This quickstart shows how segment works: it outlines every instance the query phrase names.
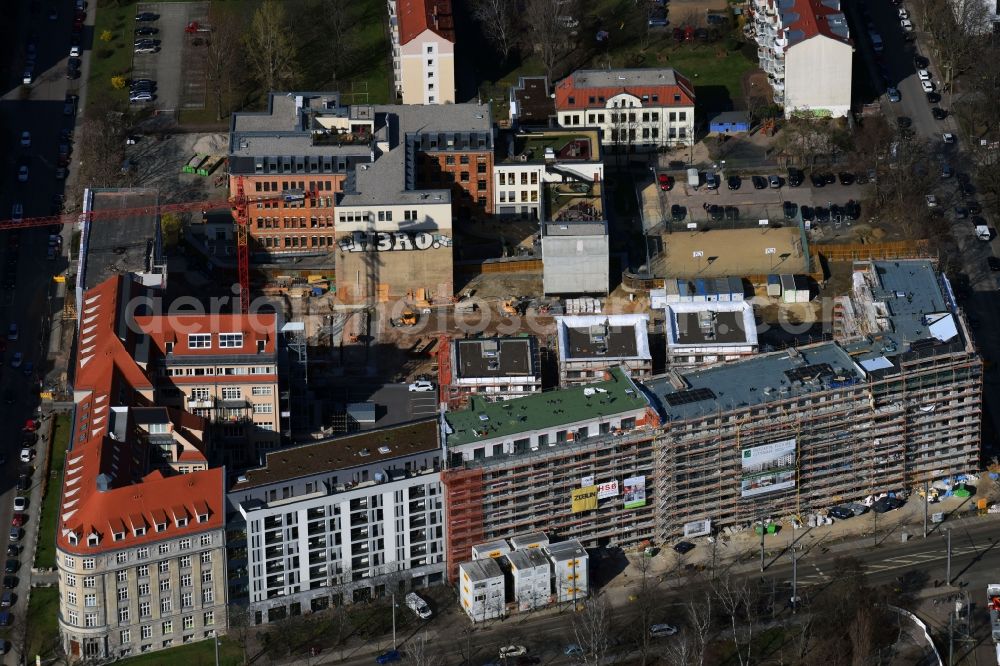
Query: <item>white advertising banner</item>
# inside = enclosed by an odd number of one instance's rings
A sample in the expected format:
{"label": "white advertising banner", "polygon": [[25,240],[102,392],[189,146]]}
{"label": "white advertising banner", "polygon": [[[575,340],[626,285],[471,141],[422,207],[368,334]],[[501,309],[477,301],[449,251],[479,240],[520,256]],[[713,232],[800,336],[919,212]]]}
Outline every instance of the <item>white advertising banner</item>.
{"label": "white advertising banner", "polygon": [[759,446],[741,449],[741,497],[750,497],[795,487],[796,479],[796,440],[792,438]]}
{"label": "white advertising banner", "polygon": [[614,480],[609,482],[598,484],[598,500],[619,496],[619,481]]}

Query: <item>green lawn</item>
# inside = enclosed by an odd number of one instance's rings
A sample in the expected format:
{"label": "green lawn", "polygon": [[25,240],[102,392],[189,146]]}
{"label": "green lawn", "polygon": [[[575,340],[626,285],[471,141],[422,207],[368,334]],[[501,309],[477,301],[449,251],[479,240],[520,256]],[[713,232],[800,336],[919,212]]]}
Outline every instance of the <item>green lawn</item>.
{"label": "green lawn", "polygon": [[40,655],[44,658],[52,656],[53,650],[59,645],[58,628],[59,596],[58,587],[39,587],[32,588],[25,618],[28,623],[27,630],[27,636],[28,654],[31,658],[32,664],[34,655]]}
{"label": "green lawn", "polygon": [[72,423],[69,413],[60,413],[55,416],[55,428],[50,456],[50,471],[43,499],[39,521],[39,534],[38,545],[35,556],[35,566],[39,568],[55,568],[55,536],[58,512],[62,472],[66,455],[66,449],[71,433]]}
{"label": "green lawn", "polygon": [[[173,666],[179,664],[186,666],[214,666],[215,660],[213,641],[209,638],[198,642],[137,656],[116,662],[128,666]],[[220,640],[219,651],[219,666],[239,666],[242,660],[242,649],[233,641],[222,635]]]}
{"label": "green lawn", "polygon": [[[136,6],[135,2],[120,5],[113,0],[99,0],[95,19],[93,49],[90,61],[90,73],[87,86],[88,100],[88,107],[93,108],[98,100],[107,99],[118,99],[122,101],[126,100],[126,89],[116,90],[111,85],[112,77],[118,75],[128,75],[132,60],[132,44]],[[101,37],[109,35],[110,39],[106,41]]]}

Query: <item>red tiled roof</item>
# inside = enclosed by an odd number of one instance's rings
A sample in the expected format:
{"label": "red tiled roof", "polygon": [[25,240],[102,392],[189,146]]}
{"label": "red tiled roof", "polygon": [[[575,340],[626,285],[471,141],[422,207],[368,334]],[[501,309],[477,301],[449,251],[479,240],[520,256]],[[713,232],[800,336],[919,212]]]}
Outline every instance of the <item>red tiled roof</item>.
{"label": "red tiled roof", "polygon": [[832,15],[843,14],[843,10],[838,10],[828,6],[817,0],[796,0],[790,11],[798,16],[797,20],[785,26],[785,31],[797,31],[803,34],[803,38],[795,43],[820,35],[842,42],[850,43],[850,40],[845,38],[831,30],[827,18]]}
{"label": "red tiled roof", "polygon": [[[127,276],[114,276],[85,293],[82,304],[74,389],[78,396],[71,445],[67,453],[56,542],[62,551],[83,555],[115,550],[182,534],[221,528],[224,520],[223,468],[166,477],[157,470],[143,475],[145,455],[131,436],[134,426],[130,407],[142,405],[136,389],[152,389],[152,383],[132,356],[137,334],[118,318],[126,311],[125,301],[138,294],[138,289]],[[126,523],[138,527],[157,522],[165,507],[181,501],[193,509],[195,501],[207,504],[211,509],[207,523],[194,522],[182,529],[170,524],[164,534],[149,529],[139,537],[127,530],[124,540],[115,541],[112,532]],[[137,402],[124,405],[118,403],[119,393]],[[100,539],[97,545],[88,545],[88,537],[96,533]],[[68,540],[72,533],[78,538],[75,545]]]}
{"label": "red tiled roof", "polygon": [[[269,313],[260,313],[246,316],[229,314],[181,315],[152,316],[143,314],[134,318],[139,329],[146,333],[161,355],[166,355],[166,342],[174,343],[172,357],[207,355],[250,355],[258,353],[258,341],[264,340],[264,354],[274,354],[276,342],[276,315]],[[220,348],[218,337],[219,333],[243,333],[243,346],[239,348]],[[190,349],[188,334],[212,334],[210,347]]]}
{"label": "red tiled roof", "polygon": [[[578,87],[572,74],[557,83],[555,90],[555,109],[560,110],[606,108],[606,103],[599,102],[600,98],[608,99],[619,94],[626,93],[641,99],[646,95],[649,101],[643,102],[643,107],[686,107],[694,105],[694,93],[689,80],[675,72],[676,85],[634,86],[630,85],[610,86]],[[680,94],[680,101],[674,101],[674,96]],[[655,102],[652,101],[654,94],[659,99]],[[589,100],[590,96],[596,99],[592,104]]]}
{"label": "red tiled roof", "polygon": [[441,37],[453,43],[455,39],[451,0],[397,0],[397,10],[400,45],[406,44],[427,30],[431,30]]}

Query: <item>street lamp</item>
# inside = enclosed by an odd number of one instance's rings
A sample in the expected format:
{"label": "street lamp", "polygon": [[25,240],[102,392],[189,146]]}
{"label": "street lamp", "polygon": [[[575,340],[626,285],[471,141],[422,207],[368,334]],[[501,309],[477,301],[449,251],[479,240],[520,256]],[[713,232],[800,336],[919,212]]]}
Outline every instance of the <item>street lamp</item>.
{"label": "street lamp", "polygon": [[214,644],[215,666],[219,666],[219,640],[218,635],[216,630],[212,630],[212,635]]}

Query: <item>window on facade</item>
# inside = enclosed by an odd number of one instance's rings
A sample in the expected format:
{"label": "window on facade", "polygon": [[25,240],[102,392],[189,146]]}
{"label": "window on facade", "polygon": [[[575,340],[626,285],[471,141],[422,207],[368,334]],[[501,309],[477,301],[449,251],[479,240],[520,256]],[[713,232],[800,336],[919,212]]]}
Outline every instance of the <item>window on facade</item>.
{"label": "window on facade", "polygon": [[67,613],[68,623],[73,626],[79,626],[79,615],[77,611],[71,610]]}
{"label": "window on facade", "polygon": [[203,603],[214,603],[214,589],[210,587],[203,589],[202,594],[202,599]]}
{"label": "window on facade", "polygon": [[229,387],[222,387],[222,396],[224,400],[237,400],[241,398],[241,387]]}
{"label": "window on facade", "polygon": [[76,582],[76,576],[68,573],[65,577],[65,585],[68,587],[75,587],[77,583]]}
{"label": "window on facade", "polygon": [[116,573],[116,578],[119,583],[127,582],[127,570],[121,570]]}
{"label": "window on facade", "polygon": [[173,628],[172,627],[172,621],[164,621],[161,626],[162,633],[167,634],[172,633]]}
{"label": "window on facade", "polygon": [[170,579],[163,579],[159,581],[159,591],[170,591]]}
{"label": "window on facade", "polygon": [[[129,629],[120,631],[120,642],[124,644],[130,642],[131,638],[131,633]],[[127,611],[129,609],[123,609]],[[122,621],[128,621],[127,620]]]}
{"label": "window on facade", "polygon": [[172,611],[172,601],[170,597],[166,597],[161,599],[160,603],[161,613],[168,613]]}
{"label": "window on facade", "polygon": [[169,570],[169,562],[163,561],[158,563],[158,569],[159,573],[167,573]]}
{"label": "window on facade", "polygon": [[94,613],[85,613],[85,627],[91,628],[98,626],[98,614]]}
{"label": "window on facade", "polygon": [[139,596],[148,596],[150,591],[149,583],[138,583],[138,592]]}
{"label": "window on facade", "polygon": [[182,618],[182,625],[185,630],[193,629],[194,625],[194,616],[186,616]]}
{"label": "window on facade", "polygon": [[201,577],[203,583],[208,583],[212,582],[213,578],[213,574],[210,569],[202,572]]}
{"label": "window on facade", "polygon": [[84,588],[96,588],[96,577],[92,576],[86,576],[83,580],[83,584]]}
{"label": "window on facade", "polygon": [[188,334],[188,347],[191,349],[207,349],[211,347],[211,334]]}
{"label": "window on facade", "polygon": [[128,587],[117,588],[117,597],[119,601],[124,601],[128,599]]}
{"label": "window on facade", "polygon": [[184,538],[179,541],[179,550],[186,550],[190,549],[191,545],[191,538]]}
{"label": "window on facade", "polygon": [[209,626],[214,625],[214,611],[208,611],[203,614],[203,622],[205,626]]}
{"label": "window on facade", "polygon": [[96,596],[95,594],[85,594],[84,601],[84,605],[87,607],[96,607],[97,603]]}
{"label": "window on facade", "polygon": [[118,609],[119,622],[124,623],[129,622],[130,615],[128,607],[123,607]]}
{"label": "window on facade", "polygon": [[136,554],[137,559],[144,559],[149,557],[149,551],[148,547],[144,547],[137,549]]}
{"label": "window on facade", "polygon": [[180,566],[183,568],[190,568],[191,564],[191,558],[188,554],[180,558]]}
{"label": "window on facade", "polygon": [[200,560],[202,564],[210,563],[212,558],[211,557],[211,552],[203,552],[200,556]]}
{"label": "window on facade", "polygon": [[192,578],[191,574],[183,574],[180,579],[180,583],[182,587],[190,587],[192,584]]}
{"label": "window on facade", "polygon": [[205,534],[200,536],[200,545],[203,547],[211,545],[212,541],[212,534]]}
{"label": "window on facade", "polygon": [[152,636],[152,625],[145,625],[140,627],[140,635],[141,639],[150,639]]}
{"label": "window on facade", "polygon": [[140,565],[137,569],[137,575],[140,577],[148,577],[149,571],[148,565]]}
{"label": "window on facade", "polygon": [[193,596],[191,592],[186,592],[181,594],[182,608],[189,608],[193,606]]}
{"label": "window on facade", "polygon": [[74,592],[67,592],[67,603],[73,605],[77,605],[78,601],[77,594]]}
{"label": "window on facade", "polygon": [[205,400],[209,399],[209,389],[206,387],[196,387],[191,389],[191,400]]}

